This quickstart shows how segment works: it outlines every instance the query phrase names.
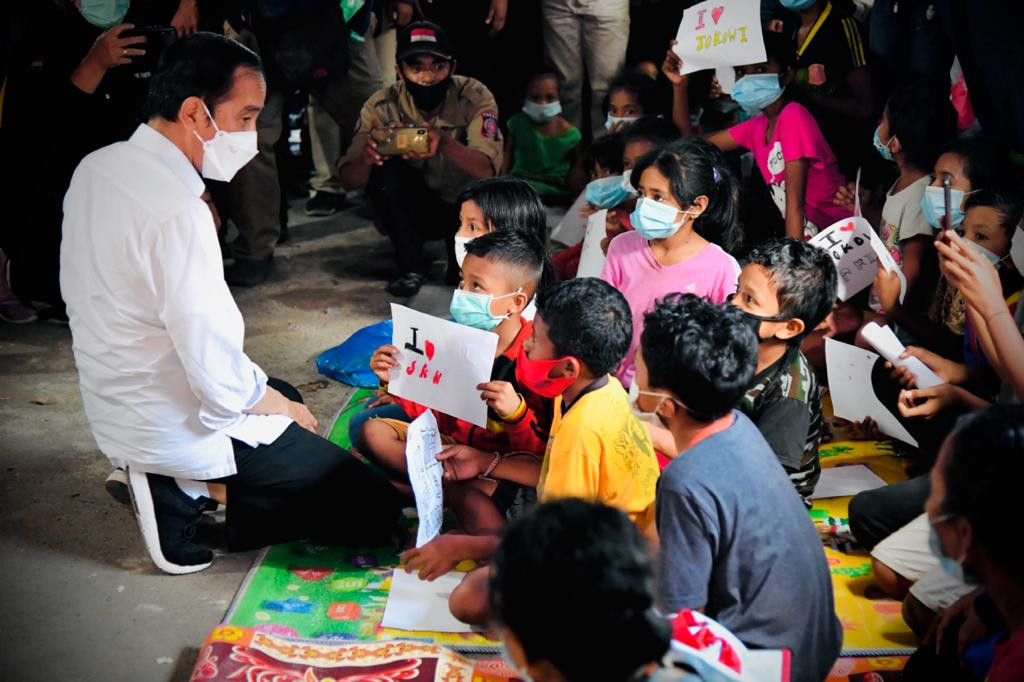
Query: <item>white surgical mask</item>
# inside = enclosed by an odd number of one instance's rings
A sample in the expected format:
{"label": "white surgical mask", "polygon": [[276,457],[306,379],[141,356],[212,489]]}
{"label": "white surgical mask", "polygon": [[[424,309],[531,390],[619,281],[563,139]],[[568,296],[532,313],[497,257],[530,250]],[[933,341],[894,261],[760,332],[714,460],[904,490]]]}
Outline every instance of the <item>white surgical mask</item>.
{"label": "white surgical mask", "polygon": [[206,141],[194,130],[194,135],[202,142],[204,151],[202,166],[202,176],[208,179],[229,182],[258,152],[257,131],[248,131],[226,132],[219,129],[210,111],[204,101],[203,105],[216,131],[214,137]]}
{"label": "white surgical mask", "polygon": [[1010,258],[1018,273],[1024,274],[1024,227],[1018,226],[1011,241]]}
{"label": "white surgical mask", "polygon": [[[664,400],[671,398],[668,394],[645,391],[640,390],[635,381],[630,387],[628,392],[630,408],[634,416],[638,421],[652,424],[658,426],[664,426],[656,413]],[[637,402],[640,395],[658,396],[661,399],[652,411],[647,412],[640,409]]]}
{"label": "white surgical mask", "polygon": [[462,267],[467,254],[466,245],[472,238],[456,236],[454,239],[454,250],[456,261],[460,268]]}
{"label": "white surgical mask", "polygon": [[1006,257],[1001,257],[977,243],[972,241],[971,243],[974,249],[987,258],[993,266],[998,267]]}
{"label": "white surgical mask", "polygon": [[640,118],[639,116],[615,117],[609,113],[606,119],[605,126],[606,130],[610,130],[618,124],[628,125],[634,122]]}

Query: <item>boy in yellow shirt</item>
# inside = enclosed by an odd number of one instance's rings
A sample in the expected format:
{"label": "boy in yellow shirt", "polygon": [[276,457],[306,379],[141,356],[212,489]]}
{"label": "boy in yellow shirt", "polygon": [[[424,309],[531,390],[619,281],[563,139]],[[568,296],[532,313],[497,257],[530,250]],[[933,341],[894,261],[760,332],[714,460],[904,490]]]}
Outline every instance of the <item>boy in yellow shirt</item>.
{"label": "boy in yellow shirt", "polygon": [[[626,391],[609,373],[619,366],[631,343],[632,317],[626,299],[608,283],[596,278],[581,278],[558,283],[539,292],[532,337],[525,341],[515,367],[519,385],[554,401],[554,418],[537,485],[539,501],[573,497],[608,504],[625,512],[641,531],[654,535],[653,512],[659,469],[647,431],[633,416]],[[450,596],[452,614],[467,623],[484,623],[488,615],[487,588],[490,575],[489,566],[470,573]],[[465,470],[450,460],[446,461],[446,478],[462,475]]]}

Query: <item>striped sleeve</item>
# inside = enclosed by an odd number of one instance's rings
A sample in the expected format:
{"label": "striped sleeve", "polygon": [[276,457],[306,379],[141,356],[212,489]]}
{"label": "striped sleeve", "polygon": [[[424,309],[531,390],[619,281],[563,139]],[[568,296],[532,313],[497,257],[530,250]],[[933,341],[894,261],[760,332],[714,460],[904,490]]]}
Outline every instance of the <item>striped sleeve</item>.
{"label": "striped sleeve", "polygon": [[841,24],[850,53],[851,63],[852,68],[857,68],[866,66],[866,59],[861,27],[859,23],[852,17],[848,17],[841,20]]}

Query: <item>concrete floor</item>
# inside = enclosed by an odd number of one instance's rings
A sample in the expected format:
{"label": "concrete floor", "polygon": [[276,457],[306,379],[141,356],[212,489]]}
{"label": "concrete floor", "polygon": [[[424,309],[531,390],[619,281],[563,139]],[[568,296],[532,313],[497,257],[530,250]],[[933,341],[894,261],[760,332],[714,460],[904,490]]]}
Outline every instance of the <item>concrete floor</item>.
{"label": "concrete floor", "polygon": [[[0,490],[0,679],[29,682],[35,680],[187,680],[204,635],[220,621],[256,553],[218,556],[212,567],[196,575],[175,577],[160,574],[149,560],[132,514],[109,497],[102,487],[110,465],[97,449],[83,414],[68,327],[45,324],[16,326],[0,323],[0,464],[3,480]],[[385,281],[393,274],[390,244],[353,209],[325,220],[310,221],[292,206],[292,241],[277,250],[275,272],[264,286],[233,292],[246,321],[246,352],[269,373],[299,386],[320,380],[313,363],[316,355],[361,327],[390,316]],[[305,399],[323,427],[350,389],[330,380],[324,388],[304,388]],[[450,289],[426,287],[413,305],[431,312],[446,311]]]}

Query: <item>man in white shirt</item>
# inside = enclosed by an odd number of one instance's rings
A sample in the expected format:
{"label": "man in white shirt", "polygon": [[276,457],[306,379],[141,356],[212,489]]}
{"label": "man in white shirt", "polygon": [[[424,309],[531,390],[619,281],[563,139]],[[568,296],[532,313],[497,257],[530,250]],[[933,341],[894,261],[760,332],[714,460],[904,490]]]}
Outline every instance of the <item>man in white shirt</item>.
{"label": "man in white shirt", "polygon": [[[202,178],[228,181],[256,152],[255,124],[267,91],[259,58],[237,42],[209,33],[196,33],[169,47],[150,83],[149,118],[129,139],[89,154],[77,168],[65,199],[60,283],[67,306],[85,411],[100,450],[117,466],[129,467],[132,498],[151,557],[161,570],[180,574],[203,569],[213,560],[209,549],[194,539],[196,522],[213,499],[226,504],[228,549],[239,550],[311,536],[356,542],[378,541],[389,535],[401,504],[390,485],[351,455],[315,434],[316,421],[291,386],[278,384],[292,399],[268,384],[267,375],[243,352],[243,319],[225,283],[219,245],[210,210],[200,196],[206,188]],[[332,521],[359,516],[358,528]]]}

